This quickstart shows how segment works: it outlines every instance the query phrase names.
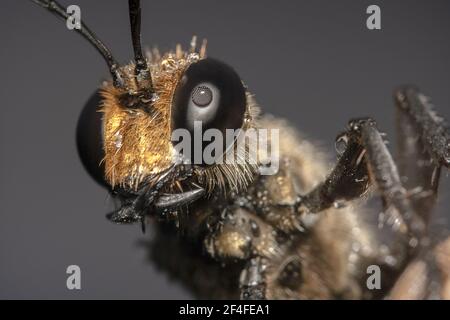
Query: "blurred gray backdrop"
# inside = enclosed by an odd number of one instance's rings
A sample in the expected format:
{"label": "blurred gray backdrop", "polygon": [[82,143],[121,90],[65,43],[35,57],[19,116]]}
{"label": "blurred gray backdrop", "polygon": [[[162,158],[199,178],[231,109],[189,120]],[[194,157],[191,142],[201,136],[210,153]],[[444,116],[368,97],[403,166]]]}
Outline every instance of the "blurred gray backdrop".
{"label": "blurred gray backdrop", "polygon": [[[0,4],[0,102],[0,298],[192,298],[189,292],[147,261],[145,249],[137,243],[151,236],[141,234],[139,226],[118,226],[106,221],[104,214],[112,207],[106,192],[89,178],[78,159],[75,142],[75,129],[79,112],[90,95],[109,74],[98,53],[84,40],[47,12],[28,1],[2,0]],[[310,137],[319,141],[334,156],[334,139],[351,117],[371,115],[378,120],[380,128],[395,142],[392,91],[398,84],[415,83],[432,97],[440,112],[450,120],[450,4],[448,0],[396,1],[322,1],[216,1],[180,0],[176,1],[143,1],[143,42],[150,46],[157,45],[164,50],[173,48],[177,42],[187,45],[193,34],[208,38],[208,54],[234,66],[265,111],[287,118]],[[76,4],[81,7],[83,19],[109,47],[122,63],[128,62],[132,56],[127,6],[127,1],[63,1],[63,5]],[[80,265],[82,272],[82,290],[69,291],[66,287],[66,267],[72,264]],[[369,31],[366,27],[366,9],[371,3],[381,6],[382,31]],[[440,212],[448,213],[450,182],[444,171],[440,199]]]}

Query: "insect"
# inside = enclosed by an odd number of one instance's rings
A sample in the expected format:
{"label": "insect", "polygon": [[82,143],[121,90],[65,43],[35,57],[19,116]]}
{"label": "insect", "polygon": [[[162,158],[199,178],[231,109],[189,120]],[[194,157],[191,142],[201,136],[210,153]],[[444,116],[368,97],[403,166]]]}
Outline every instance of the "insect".
{"label": "insect", "polygon": [[[450,167],[450,137],[447,124],[435,111],[428,98],[415,87],[407,86],[396,90],[394,96],[398,114],[397,122],[400,135],[400,154],[396,164],[375,121],[370,118],[353,119],[336,140],[338,159],[333,169],[329,170],[324,156],[315,144],[304,138],[285,121],[260,112],[258,105],[234,69],[224,63],[206,56],[206,42],[197,51],[195,40],[187,51],[178,46],[175,51],[161,55],[156,51],[144,55],[140,41],[140,1],[129,0],[129,13],[135,62],[121,67],[106,47],[83,23],[77,31],[93,45],[105,59],[112,77],[100,90],[101,118],[92,150],[92,135],[81,144],[84,160],[92,174],[105,183],[122,205],[107,217],[115,223],[141,223],[144,227],[148,219],[157,221],[157,238],[152,244],[155,262],[166,268],[203,297],[258,299],[360,299],[383,298],[450,298],[450,237],[436,244],[428,230],[437,195],[441,170]],[[247,161],[239,163],[197,163],[177,152],[171,135],[177,128],[193,132],[196,120],[202,122],[204,131],[211,128],[223,134],[228,129],[247,131],[257,128],[280,129],[277,173],[270,175],[260,174],[266,163]],[[371,198],[382,198],[382,213],[377,215],[381,230],[365,219],[366,203]],[[33,0],[64,20],[68,18],[66,10],[55,1]],[[381,274],[381,285],[376,291],[369,287],[367,270],[371,266],[379,267]],[[224,142],[224,155],[236,149],[237,140]],[[96,169],[101,158],[103,172],[99,174]],[[272,147],[277,141],[269,140]]]}

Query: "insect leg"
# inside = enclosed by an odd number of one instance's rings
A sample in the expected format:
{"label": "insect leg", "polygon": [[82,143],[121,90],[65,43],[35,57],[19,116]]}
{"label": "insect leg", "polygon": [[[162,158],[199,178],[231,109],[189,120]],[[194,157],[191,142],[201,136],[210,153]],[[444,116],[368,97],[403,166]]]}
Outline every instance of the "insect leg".
{"label": "insect leg", "polygon": [[364,155],[365,151],[357,134],[349,130],[340,136],[346,136],[346,148],[340,157],[336,165],[324,182],[320,184],[306,195],[302,196],[298,199],[298,204],[306,208],[308,212],[317,213],[327,209],[338,201],[347,200],[351,200],[360,196],[367,190],[368,186],[367,168],[365,162]]}
{"label": "insect leg", "polygon": [[253,238],[250,225],[248,221],[246,212],[242,209],[238,209],[231,212],[225,209],[221,216],[222,216],[220,220],[214,227],[215,231],[211,230],[211,233],[205,238],[205,247],[210,256],[216,259],[229,260],[248,259],[252,252]]}
{"label": "insect leg", "polygon": [[401,182],[399,173],[396,165],[389,151],[378,130],[374,121],[370,120],[366,121],[357,122],[356,126],[360,126],[361,142],[367,152],[365,156],[371,179],[381,193],[386,210],[390,206],[396,210],[403,220],[407,227],[409,235],[419,241],[425,234],[425,224],[423,220],[414,209],[409,195],[406,189]]}
{"label": "insect leg", "polygon": [[264,272],[265,270],[264,259],[260,257],[251,258],[241,273],[239,285],[241,294],[241,299],[246,300],[259,300],[266,299],[266,294],[265,292],[266,288]]}
{"label": "insect leg", "polygon": [[411,190],[416,190],[415,195],[411,200],[417,212],[421,213],[422,217],[428,222],[432,210],[435,204],[439,182],[441,167],[450,165],[450,136],[448,127],[443,118],[436,114],[428,98],[417,89],[413,87],[402,87],[395,91],[394,98],[397,108],[397,123],[398,149],[397,161],[399,168],[399,172],[405,187]]}
{"label": "insect leg", "polygon": [[396,165],[376,125],[375,121],[369,118],[350,120],[347,132],[348,144],[346,149],[338,163],[325,182],[321,184],[308,194],[300,199],[298,209],[300,213],[304,212],[317,213],[327,208],[340,199],[350,200],[359,196],[367,189],[369,181],[374,183],[381,194],[385,209],[394,209],[406,227],[410,237],[419,241],[425,235],[425,223],[412,206],[409,194],[402,184]]}
{"label": "insect leg", "polygon": [[227,208],[222,213],[220,219],[214,227],[211,226],[209,235],[205,239],[205,247],[208,253],[214,258],[222,262],[245,263],[245,265],[241,272],[239,284],[242,299],[266,299],[267,279],[270,275],[270,267],[274,261],[278,261],[283,254],[285,249],[284,244],[280,243],[277,237],[277,233],[272,226],[262,219],[257,214],[241,207],[237,206],[233,208]]}

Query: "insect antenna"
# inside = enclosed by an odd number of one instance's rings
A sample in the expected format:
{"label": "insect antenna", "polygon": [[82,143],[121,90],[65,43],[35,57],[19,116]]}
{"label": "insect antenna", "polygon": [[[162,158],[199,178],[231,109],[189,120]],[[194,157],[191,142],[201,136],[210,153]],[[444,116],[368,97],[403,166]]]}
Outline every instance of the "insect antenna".
{"label": "insect antenna", "polygon": [[[124,83],[121,75],[119,71],[119,65],[109,50],[97,36],[81,21],[81,28],[75,28],[76,31],[92,44],[103,57],[107,64],[113,79],[113,83],[115,87],[124,87]],[[66,20],[71,16],[67,13],[67,9],[60,5],[58,2],[50,0],[30,0],[46,9],[53,14],[65,20]]]}
{"label": "insect antenna", "polygon": [[134,53],[135,65],[135,75],[139,88],[146,89],[149,94],[152,90],[152,83],[151,74],[148,68],[146,60],[142,52],[141,43],[141,13],[140,0],[129,0],[129,13],[131,32]]}

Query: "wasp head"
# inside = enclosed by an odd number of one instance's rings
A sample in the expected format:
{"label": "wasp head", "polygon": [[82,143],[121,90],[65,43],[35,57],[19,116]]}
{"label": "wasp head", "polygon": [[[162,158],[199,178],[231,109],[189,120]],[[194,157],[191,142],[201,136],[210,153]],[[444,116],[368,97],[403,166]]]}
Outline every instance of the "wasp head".
{"label": "wasp head", "polygon": [[[184,51],[177,45],[177,50],[161,56],[157,51],[147,54],[146,60],[152,81],[151,85],[143,88],[136,78],[136,64],[130,64],[120,69],[123,85],[119,87],[107,82],[102,91],[103,136],[105,179],[113,189],[118,189],[133,196],[128,214],[153,207],[172,209],[188,203],[212,192],[237,192],[245,188],[251,181],[256,171],[256,164],[245,162],[236,163],[232,161],[206,164],[203,159],[199,162],[194,161],[195,148],[200,148],[200,154],[207,145],[203,140],[203,133],[210,129],[223,134],[223,154],[217,154],[217,158],[223,159],[224,154],[235,149],[235,139],[230,142],[225,139],[227,130],[245,130],[254,126],[257,107],[236,72],[229,66],[217,60],[206,57],[204,45],[198,53],[194,50]],[[176,130],[188,133],[190,140],[189,152],[178,150],[173,137]],[[200,125],[200,135],[194,131]]]}

